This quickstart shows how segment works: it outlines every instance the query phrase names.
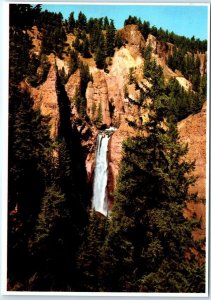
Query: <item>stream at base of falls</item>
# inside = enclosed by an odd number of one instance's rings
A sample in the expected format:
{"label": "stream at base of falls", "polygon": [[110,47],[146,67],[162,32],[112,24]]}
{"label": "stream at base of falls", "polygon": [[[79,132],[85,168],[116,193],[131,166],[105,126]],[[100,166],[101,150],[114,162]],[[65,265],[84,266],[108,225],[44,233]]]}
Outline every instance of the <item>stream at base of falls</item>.
{"label": "stream at base of falls", "polygon": [[97,138],[96,153],[95,165],[94,178],[93,190],[92,207],[94,210],[106,216],[108,215],[108,197],[107,193],[108,171],[108,157],[107,159],[108,143],[110,138],[112,134],[116,129],[117,128],[111,127],[99,133]]}

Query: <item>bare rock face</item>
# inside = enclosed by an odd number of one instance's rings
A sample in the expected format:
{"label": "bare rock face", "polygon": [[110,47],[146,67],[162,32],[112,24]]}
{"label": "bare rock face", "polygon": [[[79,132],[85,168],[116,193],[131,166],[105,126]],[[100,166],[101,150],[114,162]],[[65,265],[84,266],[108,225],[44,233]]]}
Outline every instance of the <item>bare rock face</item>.
{"label": "bare rock face", "polygon": [[37,88],[35,88],[31,87],[31,94],[34,100],[34,109],[40,109],[42,115],[45,116],[49,116],[50,118],[50,135],[52,139],[56,137],[58,133],[59,119],[59,113],[58,100],[56,90],[56,70],[54,65],[53,64],[50,68],[48,76],[46,81],[41,85]]}
{"label": "bare rock face", "polygon": [[135,130],[126,123],[121,123],[120,127],[114,132],[110,140],[109,145],[109,150],[108,148],[109,154],[109,174],[110,182],[108,182],[109,188],[109,189],[112,193],[114,189],[115,189],[119,172],[120,163],[122,158],[123,152],[122,144],[124,140],[125,140],[129,137],[135,135]]}
{"label": "bare rock face", "polygon": [[197,55],[195,55],[199,58],[200,64],[200,71],[201,75],[205,75],[203,74],[207,73],[207,53],[197,53]]}
{"label": "bare rock face", "polygon": [[[190,116],[178,124],[179,133],[181,142],[188,143],[188,152],[186,156],[186,161],[195,161],[195,169],[193,175],[197,176],[196,184],[190,187],[189,192],[194,193],[198,192],[199,198],[206,199],[206,102],[202,108],[201,112]],[[205,223],[206,213],[205,205],[203,201],[196,203],[190,200],[187,204],[187,208],[185,209],[184,214],[186,217],[190,218],[195,216],[202,221],[201,228],[194,231],[192,236],[196,239],[200,239],[204,238],[205,234]]]}
{"label": "bare rock face", "polygon": [[180,122],[179,121],[178,127],[180,136],[180,140],[185,143],[188,143],[188,152],[186,156],[186,160],[196,161],[194,175],[197,176],[197,180],[194,186],[190,188],[190,192],[193,193],[198,192],[198,195],[201,199],[206,197],[205,193],[206,181],[206,102],[202,109],[202,111],[194,115],[192,115]]}
{"label": "bare rock face", "polygon": [[119,77],[116,76],[111,74],[108,74],[106,77],[106,81],[108,89],[108,95],[109,107],[110,117],[113,125],[117,127],[118,127],[121,122],[121,115],[122,117],[124,111],[123,94],[121,84],[119,81]]}
{"label": "bare rock face", "polygon": [[80,87],[81,78],[80,77],[80,72],[78,68],[76,71],[76,72],[69,77],[68,81],[65,86],[65,89],[69,98],[70,99],[74,99],[77,89],[81,88]]}
{"label": "bare rock face", "polygon": [[157,56],[164,59],[165,60],[168,56],[173,54],[174,46],[173,44],[169,43],[167,43],[160,41],[157,40],[156,37],[150,34],[149,34],[146,42],[146,46],[150,46],[152,50],[152,53],[159,55]]}
{"label": "bare rock face", "polygon": [[65,88],[66,92],[71,104],[71,112],[73,116],[78,117],[79,117],[76,107],[74,104],[74,99],[77,93],[77,89],[78,91],[80,88],[81,79],[80,75],[80,71],[78,68],[75,73],[70,76],[67,83],[66,82]]}
{"label": "bare rock face", "polygon": [[143,36],[139,30],[138,27],[138,25],[133,25],[133,24],[131,25],[127,25],[120,31],[123,41],[130,46],[132,46],[136,48],[139,52],[145,45],[145,40]]}
{"label": "bare rock face", "polygon": [[111,123],[111,121],[109,107],[108,88],[104,72],[100,70],[98,70],[92,74],[93,78],[93,83],[89,81],[86,93],[87,103],[87,115],[93,120],[97,119],[97,118],[101,119],[101,123],[104,124],[109,127]]}
{"label": "bare rock face", "polygon": [[126,83],[128,83],[128,76],[131,68],[143,68],[144,62],[143,58],[139,55],[135,54],[133,56],[133,51],[134,50],[129,47],[123,47],[121,48],[115,52],[111,69],[109,74],[118,79],[119,88],[123,90]]}

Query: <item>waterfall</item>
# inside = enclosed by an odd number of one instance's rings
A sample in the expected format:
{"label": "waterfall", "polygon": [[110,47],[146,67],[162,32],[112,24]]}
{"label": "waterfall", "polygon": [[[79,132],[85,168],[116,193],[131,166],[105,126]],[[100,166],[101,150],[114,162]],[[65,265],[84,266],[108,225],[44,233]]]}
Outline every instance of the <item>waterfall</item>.
{"label": "waterfall", "polygon": [[116,129],[112,127],[110,128],[105,130],[105,131],[98,134],[96,152],[95,168],[94,177],[93,193],[92,204],[92,208],[106,216],[108,215],[108,201],[107,192],[108,170],[108,164],[107,157],[108,143],[111,133]]}

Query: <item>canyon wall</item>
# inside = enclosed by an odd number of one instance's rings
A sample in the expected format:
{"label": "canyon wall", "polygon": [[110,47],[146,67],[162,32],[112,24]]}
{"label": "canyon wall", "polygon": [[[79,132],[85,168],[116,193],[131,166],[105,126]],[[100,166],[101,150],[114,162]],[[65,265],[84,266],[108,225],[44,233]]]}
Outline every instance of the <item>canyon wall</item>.
{"label": "canyon wall", "polygon": [[[116,50],[106,71],[97,69],[93,58],[85,59],[80,57],[82,62],[88,64],[93,80],[89,82],[86,91],[86,112],[89,120],[82,121],[77,111],[74,99],[77,91],[80,87],[81,79],[79,69],[73,74],[69,78],[65,85],[66,94],[70,102],[72,124],[76,127],[81,138],[81,144],[84,149],[85,159],[87,174],[87,183],[92,185],[94,172],[96,140],[99,130],[111,126],[118,128],[113,134],[109,142],[108,158],[109,168],[108,190],[111,208],[113,199],[112,193],[116,185],[122,156],[122,143],[130,136],[135,135],[135,130],[128,125],[128,121],[140,122],[140,117],[143,122],[147,119],[147,111],[131,104],[129,100],[136,101],[140,98],[140,90],[136,88],[136,84],[130,81],[130,76],[134,76],[137,86],[146,86],[150,87],[150,83],[145,79],[143,73],[144,63],[144,59],[142,55],[142,49],[147,46],[152,47],[152,56],[163,69],[165,80],[173,77],[177,79],[181,86],[186,90],[192,89],[192,85],[180,72],[171,70],[166,63],[167,58],[173,54],[174,44],[159,41],[150,33],[146,41],[136,25],[128,25],[119,31],[123,40],[123,46]],[[194,173],[197,177],[195,185],[191,187],[190,192],[198,192],[199,198],[205,198],[206,174],[205,170],[206,162],[206,105],[204,105],[202,111],[196,115],[192,115],[178,124],[181,141],[188,143],[189,149],[186,159],[196,160],[196,167]],[[26,84],[27,88],[30,92],[34,101],[34,109],[40,108],[42,114],[50,117],[50,131],[52,140],[58,136],[59,116],[59,112],[57,83],[58,70],[64,68],[66,75],[68,72],[68,64],[67,57],[63,60],[52,54],[47,57],[51,66],[46,81],[42,84],[35,88]],[[205,207],[201,204],[196,204],[189,202],[186,213],[188,215],[196,213],[199,218],[202,217],[204,226],[205,226]],[[32,53],[39,53],[42,36],[35,26],[28,34],[32,39],[34,47]],[[200,61],[200,69],[202,76],[206,71],[206,54],[196,53]],[[72,46],[73,37],[68,36],[66,48]],[[100,125],[95,122],[98,117],[100,120]]]}

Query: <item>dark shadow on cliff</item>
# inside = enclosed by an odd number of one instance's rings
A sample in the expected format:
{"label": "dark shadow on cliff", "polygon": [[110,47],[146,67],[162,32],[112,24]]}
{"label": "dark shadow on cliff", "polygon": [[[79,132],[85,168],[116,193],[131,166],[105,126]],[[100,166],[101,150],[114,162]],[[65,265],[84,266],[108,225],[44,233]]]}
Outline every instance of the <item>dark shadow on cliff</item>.
{"label": "dark shadow on cliff", "polygon": [[[57,73],[56,87],[58,99],[60,124],[58,130],[58,137],[59,161],[58,176],[59,184],[64,195],[65,195],[67,211],[69,211],[69,215],[67,224],[64,229],[65,233],[61,233],[64,237],[64,257],[63,259],[64,265],[60,267],[60,270],[63,266],[63,272],[61,278],[58,278],[59,284],[66,291],[64,285],[70,286],[72,291],[77,281],[76,266],[77,256],[78,250],[82,241],[83,233],[88,221],[87,206],[88,206],[86,180],[86,173],[84,155],[80,140],[80,135],[71,119],[71,112],[70,101],[65,90],[65,88],[61,81],[61,79]],[[64,282],[65,279],[66,285]]]}

